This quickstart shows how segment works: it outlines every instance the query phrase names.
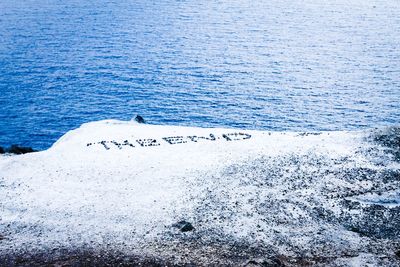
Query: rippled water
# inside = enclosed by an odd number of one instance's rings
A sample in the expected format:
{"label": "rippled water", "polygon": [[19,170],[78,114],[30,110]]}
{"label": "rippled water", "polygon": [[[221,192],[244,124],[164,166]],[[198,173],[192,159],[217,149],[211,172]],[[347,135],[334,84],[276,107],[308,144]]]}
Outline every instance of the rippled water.
{"label": "rippled water", "polygon": [[400,124],[400,4],[397,0],[377,1],[226,1],[172,1],[96,1],[80,0],[62,1],[40,0],[0,0],[0,146],[15,143],[41,148],[47,148],[65,132],[85,122],[107,118],[128,119],[139,113],[152,123],[204,126],[217,126],[275,130],[339,130]]}

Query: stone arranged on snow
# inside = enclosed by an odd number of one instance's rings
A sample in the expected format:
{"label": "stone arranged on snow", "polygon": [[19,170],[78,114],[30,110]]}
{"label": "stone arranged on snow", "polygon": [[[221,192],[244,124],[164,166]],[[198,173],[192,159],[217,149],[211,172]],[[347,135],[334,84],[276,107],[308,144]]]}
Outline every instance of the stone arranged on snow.
{"label": "stone arranged on snow", "polygon": [[86,144],[87,147],[97,145],[103,146],[105,150],[109,150],[110,148],[114,146],[121,150],[125,146],[136,147],[131,143],[136,143],[143,147],[159,146],[166,143],[172,145],[181,144],[185,144],[189,142],[210,141],[217,141],[221,140],[230,141],[240,141],[250,139],[251,135],[247,133],[235,132],[229,133],[222,133],[221,136],[215,136],[214,134],[210,134],[206,136],[195,136],[197,135],[189,136],[174,136],[162,137],[158,139],[148,138],[141,139],[137,139],[133,141],[124,140],[123,142],[118,142],[114,140],[109,141],[105,140],[94,142],[90,142]]}

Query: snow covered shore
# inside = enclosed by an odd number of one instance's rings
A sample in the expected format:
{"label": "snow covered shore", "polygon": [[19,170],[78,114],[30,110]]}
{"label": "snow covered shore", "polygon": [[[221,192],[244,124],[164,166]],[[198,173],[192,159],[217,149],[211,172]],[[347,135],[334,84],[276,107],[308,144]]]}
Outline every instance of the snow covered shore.
{"label": "snow covered shore", "polygon": [[[0,263],[7,265],[28,264],[34,262],[55,263],[72,261],[67,255],[74,255],[80,260],[89,259],[93,264],[100,263],[186,264],[205,265],[209,264],[284,266],[310,265],[355,266],[369,264],[373,266],[400,266],[400,234],[400,128],[391,128],[356,132],[292,133],[150,125],[110,120],[85,124],[65,135],[46,151],[18,156],[0,156]],[[189,223],[195,228],[183,232],[176,224],[182,221]]]}

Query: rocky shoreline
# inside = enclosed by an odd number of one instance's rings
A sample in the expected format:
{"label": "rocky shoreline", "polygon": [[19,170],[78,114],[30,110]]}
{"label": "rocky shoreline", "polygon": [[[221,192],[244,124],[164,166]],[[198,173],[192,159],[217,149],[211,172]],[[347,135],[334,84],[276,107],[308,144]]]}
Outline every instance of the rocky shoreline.
{"label": "rocky shoreline", "polygon": [[37,152],[37,151],[30,147],[26,147],[13,144],[9,147],[1,147],[0,145],[0,154],[24,154],[28,153]]}

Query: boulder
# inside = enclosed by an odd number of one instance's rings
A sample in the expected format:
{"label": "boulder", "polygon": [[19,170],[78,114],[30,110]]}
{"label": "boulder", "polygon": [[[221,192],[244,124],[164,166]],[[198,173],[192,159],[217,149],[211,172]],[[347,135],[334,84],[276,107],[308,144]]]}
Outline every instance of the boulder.
{"label": "boulder", "polygon": [[186,232],[191,231],[195,229],[191,223],[186,221],[181,221],[179,222],[172,225],[172,226],[179,229],[182,232]]}
{"label": "boulder", "polygon": [[145,121],[143,117],[139,115],[138,114],[135,118],[135,121],[139,123],[145,123]]}

